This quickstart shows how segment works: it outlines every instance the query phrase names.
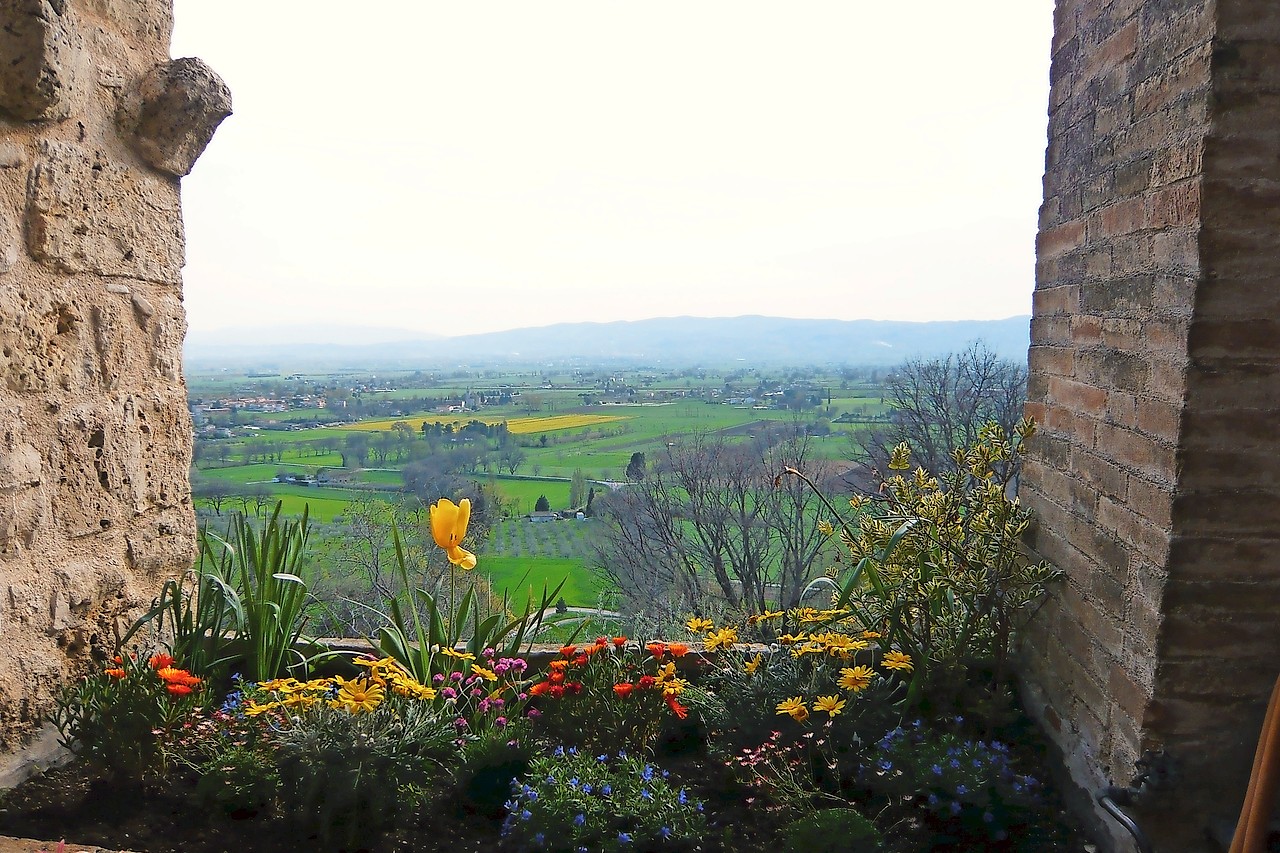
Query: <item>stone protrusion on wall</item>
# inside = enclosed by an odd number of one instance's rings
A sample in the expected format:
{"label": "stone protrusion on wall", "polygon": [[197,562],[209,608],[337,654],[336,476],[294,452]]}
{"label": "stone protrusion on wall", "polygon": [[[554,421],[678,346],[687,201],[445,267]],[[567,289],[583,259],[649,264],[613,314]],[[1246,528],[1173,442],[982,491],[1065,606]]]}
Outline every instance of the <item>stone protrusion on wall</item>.
{"label": "stone protrusion on wall", "polygon": [[[1280,546],[1280,468],[1275,421],[1280,394],[1280,335],[1276,334],[1280,183],[1280,17],[1270,0],[1058,0],[1055,13],[1048,144],[1037,256],[1027,412],[1045,425],[1022,479],[1022,495],[1040,518],[1033,546],[1065,571],[1067,580],[1042,613],[1028,644],[1030,699],[1063,749],[1082,789],[1129,782],[1144,751],[1165,750],[1177,772],[1174,787],[1143,797],[1138,816],[1159,849],[1205,851],[1208,824],[1238,813],[1266,700],[1280,661],[1280,586],[1273,563]],[[1129,849],[1118,824],[1098,813],[1096,825],[1114,834],[1110,849]]]}
{"label": "stone protrusion on wall", "polygon": [[170,0],[11,0],[0,4],[0,353],[0,660],[0,751],[13,749],[44,723],[59,683],[83,673],[169,577],[188,571],[195,555],[195,527],[188,476],[193,443],[180,362],[185,324],[182,302],[183,235],[177,176],[187,173],[230,108],[226,86],[198,60],[167,60],[172,14]]}
{"label": "stone protrusion on wall", "polygon": [[209,142],[219,124],[232,113],[230,91],[218,75],[198,58],[183,58],[158,65],[147,73],[122,104],[119,121],[122,132],[127,135],[134,150],[153,167],[174,176],[186,176]]}
{"label": "stone protrusion on wall", "polygon": [[0,110],[20,120],[28,121],[65,119],[70,113],[72,79],[77,71],[79,39],[71,23],[67,0],[7,0],[0,9],[0,67]]}

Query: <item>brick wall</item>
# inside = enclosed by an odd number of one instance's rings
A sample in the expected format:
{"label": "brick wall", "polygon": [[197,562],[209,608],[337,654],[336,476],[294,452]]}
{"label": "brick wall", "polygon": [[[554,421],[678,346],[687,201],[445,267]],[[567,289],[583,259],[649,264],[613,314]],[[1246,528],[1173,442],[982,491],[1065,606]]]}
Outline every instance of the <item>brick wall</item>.
{"label": "brick wall", "polygon": [[1141,809],[1165,849],[1195,850],[1211,812],[1233,817],[1243,793],[1263,702],[1280,667],[1280,584],[1268,563],[1280,534],[1280,473],[1275,416],[1280,393],[1279,245],[1280,211],[1280,4],[1261,0],[1059,0],[1055,14],[1049,130],[1033,318],[1028,412],[1046,427],[1023,478],[1023,495],[1042,518],[1033,545],[1067,572],[1067,582],[1039,620],[1027,652],[1033,702],[1057,737],[1080,784],[1127,783],[1142,749],[1164,747],[1182,769],[1176,790],[1148,798]]}

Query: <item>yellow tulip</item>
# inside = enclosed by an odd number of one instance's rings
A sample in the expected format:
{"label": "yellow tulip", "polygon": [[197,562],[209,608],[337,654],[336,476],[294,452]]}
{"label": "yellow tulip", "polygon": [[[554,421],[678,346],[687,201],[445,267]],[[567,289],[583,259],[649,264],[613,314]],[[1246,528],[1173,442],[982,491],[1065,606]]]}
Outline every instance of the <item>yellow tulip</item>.
{"label": "yellow tulip", "polygon": [[450,562],[466,570],[474,569],[477,562],[476,556],[459,546],[466,534],[470,513],[470,499],[462,499],[456,506],[450,499],[442,498],[430,507],[430,520],[433,537],[437,545],[445,551]]}

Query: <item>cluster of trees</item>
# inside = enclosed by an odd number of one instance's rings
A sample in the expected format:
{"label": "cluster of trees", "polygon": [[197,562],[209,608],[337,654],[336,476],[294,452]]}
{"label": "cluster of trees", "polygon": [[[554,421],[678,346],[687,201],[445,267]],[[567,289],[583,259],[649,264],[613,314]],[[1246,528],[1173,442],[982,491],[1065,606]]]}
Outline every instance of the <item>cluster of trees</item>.
{"label": "cluster of trees", "polygon": [[[607,522],[596,543],[595,567],[638,609],[660,601],[688,609],[699,609],[708,596],[724,601],[730,608],[759,612],[767,606],[795,606],[817,571],[817,562],[825,536],[819,530],[818,496],[797,478],[777,476],[788,466],[803,471],[825,488],[836,488],[836,466],[815,456],[809,436],[795,424],[784,434],[760,435],[747,442],[736,442],[716,434],[694,433],[671,445],[666,456],[655,461],[628,486],[595,500],[595,514]],[[633,459],[633,474],[638,474],[645,461]]]}

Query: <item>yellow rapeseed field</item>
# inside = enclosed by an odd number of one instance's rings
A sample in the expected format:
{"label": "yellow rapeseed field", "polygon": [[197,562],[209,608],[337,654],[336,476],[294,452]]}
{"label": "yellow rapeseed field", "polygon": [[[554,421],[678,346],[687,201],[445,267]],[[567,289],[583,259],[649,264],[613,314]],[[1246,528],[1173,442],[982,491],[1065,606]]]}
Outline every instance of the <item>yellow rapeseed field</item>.
{"label": "yellow rapeseed field", "polygon": [[513,434],[524,434],[585,427],[626,419],[621,416],[591,415],[579,414],[570,414],[541,417],[532,417],[512,419],[507,422],[509,431]]}

